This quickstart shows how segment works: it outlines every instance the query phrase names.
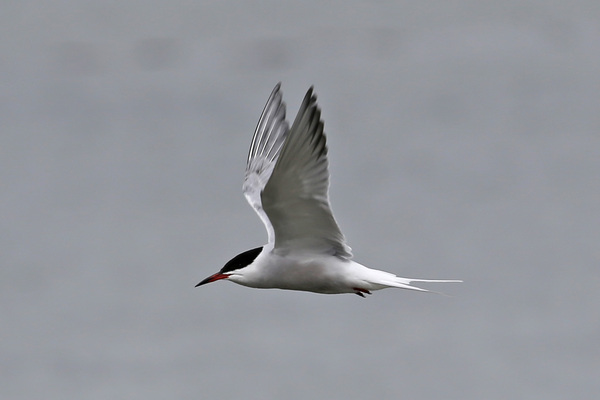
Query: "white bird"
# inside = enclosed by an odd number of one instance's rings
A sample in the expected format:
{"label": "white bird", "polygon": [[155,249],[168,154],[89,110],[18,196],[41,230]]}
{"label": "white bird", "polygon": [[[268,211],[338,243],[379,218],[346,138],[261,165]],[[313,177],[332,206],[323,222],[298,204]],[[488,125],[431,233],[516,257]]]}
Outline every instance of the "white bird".
{"label": "white bird", "polygon": [[285,118],[286,110],[278,83],[271,94],[259,120],[251,142],[243,187],[243,193],[264,224],[268,233],[268,244],[243,252],[232,259],[218,272],[201,281],[197,286],[220,280],[227,280],[242,285],[255,288],[274,288],[305,291],[327,294],[354,293],[363,297],[372,291],[392,287],[421,291],[429,291],[410,284],[414,282],[462,282],[458,280],[432,280],[403,278],[387,272],[368,268],[351,260],[352,253],[332,213],[328,193],[329,179],[326,138],[312,86],[307,93],[290,130]]}

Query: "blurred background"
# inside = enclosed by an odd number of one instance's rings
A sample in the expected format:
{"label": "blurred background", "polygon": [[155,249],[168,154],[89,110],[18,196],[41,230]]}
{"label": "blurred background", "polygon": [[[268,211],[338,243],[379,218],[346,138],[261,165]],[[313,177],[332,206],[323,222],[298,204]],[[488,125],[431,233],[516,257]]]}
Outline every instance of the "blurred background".
{"label": "blurred background", "polygon": [[[595,1],[303,1],[52,1],[4,2],[0,9],[0,218],[0,398],[5,399],[235,399],[350,399],[383,398],[446,399],[582,399],[600,391],[600,320],[597,313],[600,302],[600,8]],[[463,279],[463,284],[435,286],[449,297],[388,289],[365,299],[352,295],[330,296],[273,290],[253,290],[225,282],[194,289],[194,285],[240,252],[266,242],[266,231],[241,194],[246,154],[256,122],[273,87],[280,80],[291,121],[308,87],[314,83],[329,139],[332,207],[358,262],[409,277]]]}

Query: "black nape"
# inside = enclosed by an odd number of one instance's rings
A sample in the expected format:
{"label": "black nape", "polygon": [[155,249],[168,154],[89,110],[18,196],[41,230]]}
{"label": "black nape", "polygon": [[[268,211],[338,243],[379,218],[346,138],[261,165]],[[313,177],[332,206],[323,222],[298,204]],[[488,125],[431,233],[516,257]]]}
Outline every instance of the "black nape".
{"label": "black nape", "polygon": [[243,268],[251,264],[261,252],[263,247],[262,246],[244,252],[236,256],[228,262],[225,265],[220,271],[220,273],[226,273],[235,270]]}

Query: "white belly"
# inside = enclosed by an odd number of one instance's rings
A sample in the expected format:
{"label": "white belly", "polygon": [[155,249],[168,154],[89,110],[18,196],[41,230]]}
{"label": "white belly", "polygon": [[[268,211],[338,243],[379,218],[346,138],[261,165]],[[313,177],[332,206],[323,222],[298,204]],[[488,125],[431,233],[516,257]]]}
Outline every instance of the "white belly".
{"label": "white belly", "polygon": [[280,257],[270,253],[256,264],[253,270],[245,271],[244,276],[237,277],[233,276],[229,279],[242,285],[257,288],[274,288],[305,291],[328,294],[347,293],[355,292],[356,281],[352,278],[355,274],[355,266],[364,267],[351,261],[343,260],[336,257],[326,256],[304,257]]}

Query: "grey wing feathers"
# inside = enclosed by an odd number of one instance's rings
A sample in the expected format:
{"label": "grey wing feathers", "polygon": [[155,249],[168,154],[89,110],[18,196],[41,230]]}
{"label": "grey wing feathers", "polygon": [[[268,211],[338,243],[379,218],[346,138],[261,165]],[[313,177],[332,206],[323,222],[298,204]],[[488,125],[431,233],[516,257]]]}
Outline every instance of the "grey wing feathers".
{"label": "grey wing feathers", "polygon": [[311,87],[305,97],[295,120],[281,149],[272,173],[261,195],[264,210],[269,217],[275,233],[275,251],[304,250],[334,255],[347,259],[352,258],[351,249],[345,244],[345,240],[333,216],[328,198],[329,178],[326,139],[323,130],[323,123],[320,118],[321,114]]}
{"label": "grey wing feathers", "polygon": [[275,163],[289,130],[288,125],[285,119],[286,109],[280,90],[280,84],[277,84],[271,94],[260,117],[252,139],[248,155],[246,171],[243,187],[243,192],[246,198],[263,222],[267,230],[269,243],[274,243],[274,233],[273,228],[262,206],[261,194],[272,173]]}
{"label": "grey wing feathers", "polygon": [[282,100],[282,95],[280,91],[280,83],[278,83],[273,90],[258,121],[252,140],[249,151],[247,161],[249,167],[253,160],[264,158],[269,161],[273,161],[278,154],[284,141],[288,131],[288,125],[285,119],[286,109],[285,104]]}

